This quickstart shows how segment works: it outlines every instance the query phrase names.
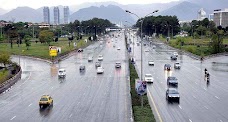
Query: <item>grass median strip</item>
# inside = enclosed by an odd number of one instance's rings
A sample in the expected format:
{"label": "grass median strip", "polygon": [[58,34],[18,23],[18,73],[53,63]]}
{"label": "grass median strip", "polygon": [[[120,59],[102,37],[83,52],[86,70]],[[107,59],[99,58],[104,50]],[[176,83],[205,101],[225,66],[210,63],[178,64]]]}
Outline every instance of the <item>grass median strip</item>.
{"label": "grass median strip", "polygon": [[131,90],[132,104],[134,120],[136,122],[154,122],[156,121],[152,112],[152,110],[149,104],[147,96],[145,94],[143,97],[144,106],[142,108],[141,105],[140,95],[139,97],[135,89],[135,79],[138,79],[138,75],[133,64],[132,65],[130,61],[129,60],[130,74],[130,82]]}

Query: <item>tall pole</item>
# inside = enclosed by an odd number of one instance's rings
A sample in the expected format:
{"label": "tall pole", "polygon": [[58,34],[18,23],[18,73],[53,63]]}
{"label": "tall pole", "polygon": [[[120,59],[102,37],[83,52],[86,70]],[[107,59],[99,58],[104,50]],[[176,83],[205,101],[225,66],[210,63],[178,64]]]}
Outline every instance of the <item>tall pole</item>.
{"label": "tall pole", "polygon": [[2,37],[2,25],[1,27],[1,39]]}

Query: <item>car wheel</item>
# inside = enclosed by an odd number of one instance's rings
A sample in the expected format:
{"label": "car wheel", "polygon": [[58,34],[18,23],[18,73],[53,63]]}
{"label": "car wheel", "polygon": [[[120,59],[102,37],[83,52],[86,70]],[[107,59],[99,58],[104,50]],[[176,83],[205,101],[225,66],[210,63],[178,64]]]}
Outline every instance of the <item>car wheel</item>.
{"label": "car wheel", "polygon": [[39,105],[40,109],[42,108],[42,105]]}

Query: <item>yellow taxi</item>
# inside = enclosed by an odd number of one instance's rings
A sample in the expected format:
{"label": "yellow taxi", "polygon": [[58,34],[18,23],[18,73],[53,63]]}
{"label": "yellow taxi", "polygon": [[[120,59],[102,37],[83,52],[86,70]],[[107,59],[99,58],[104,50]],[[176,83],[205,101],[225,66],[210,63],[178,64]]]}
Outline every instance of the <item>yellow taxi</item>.
{"label": "yellow taxi", "polygon": [[39,102],[39,107],[41,108],[47,106],[52,106],[53,104],[53,100],[51,96],[49,95],[45,95],[41,96],[41,98]]}

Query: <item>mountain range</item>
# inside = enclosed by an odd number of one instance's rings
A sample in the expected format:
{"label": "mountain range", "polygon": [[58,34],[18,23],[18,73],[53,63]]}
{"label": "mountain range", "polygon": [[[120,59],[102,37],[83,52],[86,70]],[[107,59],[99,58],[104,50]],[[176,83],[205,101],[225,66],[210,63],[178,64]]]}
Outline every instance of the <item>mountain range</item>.
{"label": "mountain range", "polygon": [[[73,21],[76,19],[81,20],[93,19],[91,18],[96,17],[110,20],[112,22],[117,23],[121,21],[123,22],[125,21],[134,22],[139,18],[135,16],[127,13],[124,10],[128,10],[136,14],[140,17],[144,17],[145,15],[154,11],[155,9],[160,11],[154,15],[176,15],[179,20],[190,20],[197,19],[197,13],[200,8],[204,8],[207,14],[211,14],[216,9],[223,9],[227,8],[227,0],[217,0],[219,1],[211,0],[180,0],[174,2],[164,3],[142,4],[133,4],[123,5],[116,2],[108,1],[110,2],[96,2],[84,3],[80,5],[75,5],[69,6],[70,10],[70,20]],[[19,22],[17,21],[38,22],[43,22],[43,7],[36,9],[31,8],[27,7],[19,7],[8,12],[0,8],[0,20],[12,21]],[[59,6],[60,12],[60,17],[62,21],[63,15],[63,6]],[[50,14],[51,22],[53,22],[53,7],[50,7]]]}

